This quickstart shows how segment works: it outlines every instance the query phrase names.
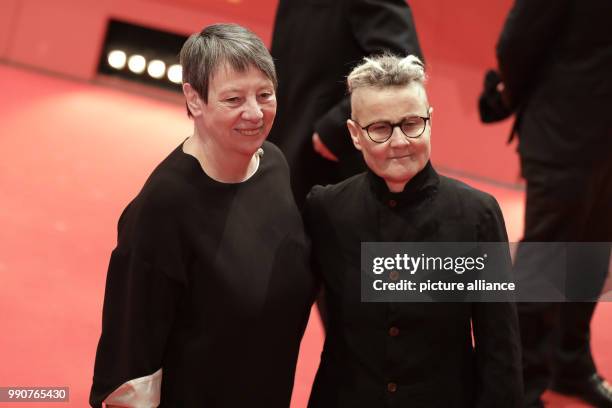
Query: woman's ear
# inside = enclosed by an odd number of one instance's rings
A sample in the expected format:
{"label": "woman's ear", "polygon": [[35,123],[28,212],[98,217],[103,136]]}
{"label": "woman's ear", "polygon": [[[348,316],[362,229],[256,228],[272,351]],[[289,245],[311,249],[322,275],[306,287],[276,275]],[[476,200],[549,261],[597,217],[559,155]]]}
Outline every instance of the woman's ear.
{"label": "woman's ear", "polygon": [[361,129],[356,123],[356,122],[351,119],[347,119],[347,127],[351,136],[351,138],[356,149],[360,151],[362,150],[360,137]]}
{"label": "woman's ear", "polygon": [[183,93],[185,97],[187,106],[190,112],[193,117],[199,117],[202,113],[202,106],[203,102],[198,93],[189,83],[184,83],[182,86]]}

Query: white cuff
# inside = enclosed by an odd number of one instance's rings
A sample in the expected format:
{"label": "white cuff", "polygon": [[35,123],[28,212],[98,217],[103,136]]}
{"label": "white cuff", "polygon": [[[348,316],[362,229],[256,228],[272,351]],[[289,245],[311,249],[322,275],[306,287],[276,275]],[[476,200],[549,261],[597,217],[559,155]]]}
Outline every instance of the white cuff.
{"label": "white cuff", "polygon": [[162,374],[161,368],[154,373],[150,375],[133,379],[126,382],[120,386],[107,397],[103,402],[103,408],[107,405],[111,405],[128,408],[156,408],[160,403],[160,398]]}

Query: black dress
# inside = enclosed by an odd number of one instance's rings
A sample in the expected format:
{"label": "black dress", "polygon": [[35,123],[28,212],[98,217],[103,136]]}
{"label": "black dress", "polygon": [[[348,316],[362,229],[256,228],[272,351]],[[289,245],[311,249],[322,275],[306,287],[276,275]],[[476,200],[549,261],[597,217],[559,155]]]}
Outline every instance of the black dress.
{"label": "black dress", "polygon": [[300,216],[291,195],[287,165],[278,148],[266,142],[257,172],[245,182],[233,184],[218,183],[207,176],[196,159],[177,148],[153,172],[138,195],[126,208],[119,221],[118,244],[112,254],[108,272],[104,305],[102,333],[98,347],[90,403],[98,408],[108,394],[128,380],[149,375],[162,368],[161,407],[289,407],[297,355],[313,298],[314,282],[308,267],[308,245]]}
{"label": "black dress", "polygon": [[[384,181],[369,171],[332,186],[314,188],[307,199],[305,221],[313,242],[314,269],[320,271],[324,283],[328,325],[324,348],[309,404],[309,408],[404,407],[520,407],[522,402],[522,391],[518,323],[514,303],[365,303],[360,301],[360,242],[446,242],[502,242],[507,240],[503,218],[497,203],[493,197],[452,179],[439,176],[429,164],[415,176],[401,193],[390,193]],[[474,330],[475,347],[472,344],[471,326]]]}

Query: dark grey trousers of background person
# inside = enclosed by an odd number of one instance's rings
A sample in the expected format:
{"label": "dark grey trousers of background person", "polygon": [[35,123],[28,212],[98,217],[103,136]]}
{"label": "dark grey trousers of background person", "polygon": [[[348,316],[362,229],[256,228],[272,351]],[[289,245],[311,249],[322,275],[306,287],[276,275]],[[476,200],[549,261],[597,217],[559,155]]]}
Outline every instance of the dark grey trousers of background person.
{"label": "dark grey trousers of background person", "polygon": [[[584,165],[572,166],[554,165],[522,159],[521,164],[523,175],[527,183],[527,195],[524,238],[521,242],[612,242],[612,161],[606,160]],[[586,379],[598,375],[590,349],[590,323],[596,304],[592,302],[566,302],[562,303],[518,303],[522,342],[526,406],[542,406],[540,396],[548,388],[567,394],[581,394],[577,388],[584,385]],[[568,266],[567,288],[571,291],[572,287],[586,287],[598,293],[603,287],[608,273],[610,250],[608,245],[607,250],[590,253],[586,251],[573,259],[573,264]],[[535,272],[549,261],[544,254],[538,255],[529,250],[527,245],[519,245],[514,268],[530,268]],[[585,293],[576,293],[574,299],[584,297]]]}

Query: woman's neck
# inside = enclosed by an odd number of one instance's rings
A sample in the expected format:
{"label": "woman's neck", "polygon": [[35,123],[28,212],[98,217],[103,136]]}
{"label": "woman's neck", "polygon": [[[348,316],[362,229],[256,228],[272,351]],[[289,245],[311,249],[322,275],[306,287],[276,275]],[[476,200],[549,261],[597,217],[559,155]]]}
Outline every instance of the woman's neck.
{"label": "woman's neck", "polygon": [[384,180],[390,192],[394,193],[398,193],[403,192],[410,179],[406,181],[397,182]]}
{"label": "woman's neck", "polygon": [[206,174],[214,180],[224,183],[238,183],[246,180],[252,176],[257,170],[259,162],[259,157],[256,153],[250,156],[234,152],[229,153],[220,149],[218,145],[197,134],[197,130],[194,130],[194,134],[186,140],[183,146],[183,151],[195,157]]}

